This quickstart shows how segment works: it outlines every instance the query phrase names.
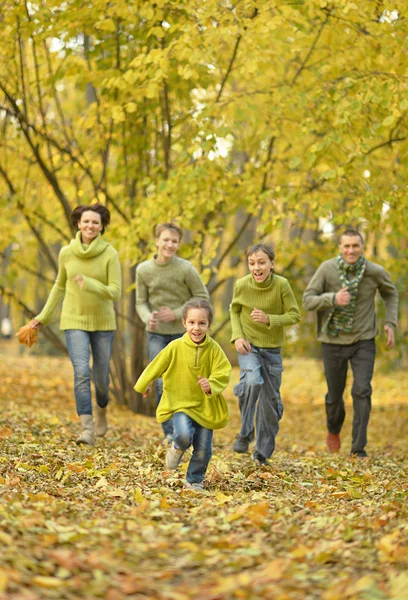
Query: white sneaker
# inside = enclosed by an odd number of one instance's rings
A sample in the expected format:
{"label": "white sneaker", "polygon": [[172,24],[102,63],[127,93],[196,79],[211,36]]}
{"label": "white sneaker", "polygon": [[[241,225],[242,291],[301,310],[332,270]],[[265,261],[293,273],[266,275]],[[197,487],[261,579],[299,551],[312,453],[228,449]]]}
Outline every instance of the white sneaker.
{"label": "white sneaker", "polygon": [[181,460],[184,453],[184,450],[179,449],[175,448],[174,443],[175,442],[173,442],[166,455],[166,466],[171,470],[175,470],[178,466],[179,465]]}
{"label": "white sneaker", "polygon": [[185,490],[186,489],[197,491],[203,491],[203,483],[192,483],[186,482],[185,486]]}

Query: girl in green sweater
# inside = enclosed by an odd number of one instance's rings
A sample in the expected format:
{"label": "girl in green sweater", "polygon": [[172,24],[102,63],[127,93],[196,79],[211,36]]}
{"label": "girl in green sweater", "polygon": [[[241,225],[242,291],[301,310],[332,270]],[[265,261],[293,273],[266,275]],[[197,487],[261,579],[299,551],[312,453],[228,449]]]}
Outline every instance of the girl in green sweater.
{"label": "girl in green sweater", "polygon": [[166,464],[169,469],[176,469],[188,447],[193,445],[193,451],[187,472],[187,488],[202,490],[204,477],[212,454],[212,446],[213,430],[225,427],[229,419],[228,407],[222,393],[228,384],[231,370],[231,366],[221,347],[207,333],[213,318],[213,311],[209,301],[202,299],[188,301],[183,308],[182,322],[186,332],[182,337],[171,342],[158,354],[142,373],[135,385],[135,390],[145,396],[149,395],[151,382],[159,377],[163,378],[163,394],[156,413],[158,422],[161,423],[173,417],[173,441],[166,457]]}
{"label": "girl in green sweater", "polygon": [[65,333],[68,351],[74,370],[74,385],[76,405],[83,431],[76,442],[94,445],[94,427],[92,413],[90,357],[90,349],[92,350],[93,360],[92,372],[96,394],[96,420],[95,427],[96,435],[103,436],[107,431],[106,410],[108,402],[109,380],[109,366],[116,323],[113,302],[119,299],[121,291],[121,273],[117,251],[101,237],[110,221],[110,211],[103,205],[96,203],[90,206],[81,205],[74,209],[71,216],[71,221],[78,231],[74,239],[60,250],[58,275],[43,310],[32,322],[33,329],[49,323],[58,304],[63,300],[60,327]]}
{"label": "girl in green sweater", "polygon": [[265,244],[256,244],[247,251],[248,265],[250,274],[238,280],[235,284],[230,311],[232,330],[232,341],[237,349],[240,368],[240,382],[234,387],[234,392],[238,397],[241,419],[241,430],[233,446],[233,451],[240,453],[248,452],[249,442],[254,439],[254,418],[256,409],[256,447],[252,456],[256,464],[264,464],[274,451],[275,441],[283,411],[280,390],[282,371],[281,347],[284,341],[284,327],[299,323],[300,317],[297,302],[287,279],[273,273],[275,255],[273,249]]}

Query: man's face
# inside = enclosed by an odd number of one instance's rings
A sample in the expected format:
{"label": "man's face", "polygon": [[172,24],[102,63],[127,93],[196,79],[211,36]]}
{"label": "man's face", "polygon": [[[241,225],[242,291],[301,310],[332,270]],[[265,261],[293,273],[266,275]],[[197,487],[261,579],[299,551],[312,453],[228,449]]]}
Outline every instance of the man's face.
{"label": "man's face", "polygon": [[340,242],[339,246],[339,250],[343,259],[349,264],[355,264],[358,260],[362,254],[364,248],[362,240],[359,236],[351,236],[343,235]]}

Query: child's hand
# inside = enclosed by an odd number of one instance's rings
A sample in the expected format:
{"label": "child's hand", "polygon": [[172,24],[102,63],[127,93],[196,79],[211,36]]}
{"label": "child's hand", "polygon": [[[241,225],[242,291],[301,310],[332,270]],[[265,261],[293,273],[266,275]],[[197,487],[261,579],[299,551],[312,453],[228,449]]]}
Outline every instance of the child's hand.
{"label": "child's hand", "polygon": [[150,396],[151,392],[151,386],[148,386],[148,387],[144,393],[142,395],[143,398],[148,398],[146,397]]}
{"label": "child's hand", "polygon": [[158,311],[153,311],[150,316],[148,322],[148,324],[149,330],[154,331],[156,330],[158,322]]}
{"label": "child's hand", "polygon": [[251,313],[251,318],[256,322],[267,324],[271,323],[269,317],[266,313],[259,309],[254,308],[252,312]]}
{"label": "child's hand", "polygon": [[198,383],[206,394],[211,394],[211,387],[209,382],[208,379],[204,378],[199,375],[198,378]]}
{"label": "child's hand", "polygon": [[240,354],[245,355],[251,352],[252,348],[250,343],[246,340],[242,338],[237,338],[239,339],[235,340],[235,345],[236,349]]}

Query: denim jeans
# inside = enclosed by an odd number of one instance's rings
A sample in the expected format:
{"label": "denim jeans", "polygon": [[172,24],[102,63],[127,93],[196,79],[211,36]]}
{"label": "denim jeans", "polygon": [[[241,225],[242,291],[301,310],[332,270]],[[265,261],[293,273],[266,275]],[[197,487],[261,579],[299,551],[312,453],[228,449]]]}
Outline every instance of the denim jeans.
{"label": "denim jeans", "polygon": [[68,351],[74,370],[74,388],[77,411],[78,415],[92,415],[91,377],[90,362],[90,355],[91,349],[93,358],[92,373],[95,389],[97,404],[102,408],[106,407],[108,403],[109,386],[110,380],[109,375],[110,361],[114,336],[115,331],[100,331],[66,330],[65,335]]}
{"label": "denim jeans", "polygon": [[352,453],[363,451],[367,443],[367,430],[371,409],[371,396],[372,392],[371,383],[373,374],[376,350],[375,345],[375,339],[359,341],[350,345],[346,345],[322,343],[322,351],[325,373],[328,389],[325,400],[327,428],[330,433],[340,433],[345,417],[345,409],[343,397],[346,381],[349,360],[353,374],[353,383],[351,391],[354,412],[352,430],[352,444],[351,449]]}
{"label": "denim jeans", "polygon": [[173,438],[175,447],[182,450],[186,450],[193,444],[193,451],[187,471],[186,479],[190,483],[202,483],[210,460],[212,455],[212,447],[213,431],[205,428],[184,413],[178,412],[172,416],[173,424]]}
{"label": "denim jeans", "polygon": [[[172,341],[181,337],[184,334],[159,334],[152,332],[147,332],[148,342],[148,348],[149,358],[151,362],[159,353],[162,350]],[[156,407],[159,403],[163,392],[163,383],[161,378],[156,381]],[[162,426],[165,436],[170,436],[173,432],[173,427],[172,420],[170,419],[162,423]]]}
{"label": "denim jeans", "polygon": [[270,458],[275,448],[275,439],[279,429],[279,422],[283,413],[283,406],[280,393],[280,389],[283,369],[280,348],[260,348],[252,345],[252,351],[245,355],[238,354],[240,369],[240,381],[234,388],[234,393],[238,398],[241,417],[241,425],[240,436],[251,441],[254,437],[254,417],[256,411],[256,451],[265,458]]}

